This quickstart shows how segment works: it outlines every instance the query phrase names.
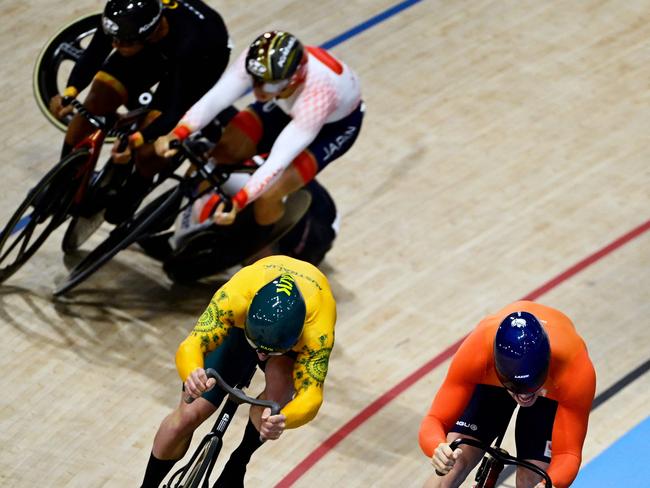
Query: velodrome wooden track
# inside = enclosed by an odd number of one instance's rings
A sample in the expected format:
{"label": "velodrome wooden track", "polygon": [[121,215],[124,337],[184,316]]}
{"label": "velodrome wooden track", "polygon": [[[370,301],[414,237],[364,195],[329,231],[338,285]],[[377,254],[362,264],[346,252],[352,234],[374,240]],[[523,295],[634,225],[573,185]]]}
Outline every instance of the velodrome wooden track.
{"label": "velodrome wooden track", "polygon": [[[650,3],[641,1],[428,1],[419,2],[335,46],[334,51],[360,73],[368,109],[362,135],[351,152],[323,173],[321,179],[335,197],[343,219],[340,237],[323,265],[338,301],[337,341],[327,381],[325,404],[314,422],[259,450],[248,472],[247,486],[275,486],[293,472],[297,486],[420,486],[432,469],[416,443],[419,423],[447,369],[444,351],[465,335],[483,315],[530,294],[570,315],[587,342],[598,373],[598,394],[648,359],[650,303],[649,253],[650,139],[648,135]],[[57,232],[22,270],[0,287],[0,481],[9,486],[139,486],[157,424],[176,402],[180,384],[172,361],[175,349],[207,302],[217,284],[184,287],[171,285],[155,263],[136,251],[125,251],[66,300],[52,300],[52,287],[65,273]],[[1,217],[2,225],[28,189],[56,160],[62,136],[38,111],[31,92],[32,66],[41,47],[64,23],[102,8],[100,0],[28,0],[2,3],[0,45],[3,85],[0,101]],[[316,45],[328,41],[396,5],[397,1],[211,1],[224,16],[239,52],[259,31],[281,27]],[[650,376],[646,374],[608,400],[593,413],[583,455],[587,462],[649,414]],[[227,436],[224,456],[239,437],[243,423],[239,419]],[[645,223],[619,247],[605,247]],[[400,384],[386,402],[363,409]],[[565,277],[561,274],[604,248]],[[324,449],[303,465],[301,461],[320,446]],[[416,372],[412,385],[402,382]]]}

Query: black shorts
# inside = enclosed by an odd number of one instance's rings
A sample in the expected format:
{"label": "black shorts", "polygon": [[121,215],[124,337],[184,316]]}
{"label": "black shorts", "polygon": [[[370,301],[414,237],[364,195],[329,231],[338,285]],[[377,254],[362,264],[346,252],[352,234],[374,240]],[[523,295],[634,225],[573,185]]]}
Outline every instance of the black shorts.
{"label": "black shorts", "polygon": [[[205,369],[211,368],[216,370],[229,385],[244,388],[249,385],[258,365],[263,371],[267,361],[260,361],[256,353],[248,343],[243,330],[237,327],[231,327],[228,334],[219,346],[205,357],[204,365]],[[216,385],[213,389],[203,394],[202,397],[209,401],[217,408],[225,398],[225,392]],[[293,359],[297,358],[297,352],[290,351],[285,354]]]}
{"label": "black shorts", "polygon": [[[479,384],[476,388],[469,403],[451,431],[457,433],[474,437],[490,445],[497,437],[502,437],[506,430],[517,403],[503,387]],[[520,459],[536,460],[550,463],[551,455],[551,441],[553,425],[558,402],[539,396],[532,406],[519,408],[517,415],[515,430],[515,436],[517,455]]]}

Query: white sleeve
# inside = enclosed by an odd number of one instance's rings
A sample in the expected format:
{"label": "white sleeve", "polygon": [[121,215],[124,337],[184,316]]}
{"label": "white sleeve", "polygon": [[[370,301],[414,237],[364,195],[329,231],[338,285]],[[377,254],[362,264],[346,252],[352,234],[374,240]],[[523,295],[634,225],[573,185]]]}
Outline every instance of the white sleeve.
{"label": "white sleeve", "polygon": [[244,68],[246,52],[245,50],[237,59],[224,73],[217,83],[190,108],[182,118],[178,125],[183,125],[189,128],[193,132],[203,128],[222,111],[233,103],[239,98],[245,94],[247,90],[252,86],[252,80]]}
{"label": "white sleeve", "polygon": [[244,187],[247,197],[248,204],[257,198],[271,185],[277,180],[282,173],[291,163],[317,136],[320,128],[305,129],[298,126],[295,121],[291,121],[282,131],[274,143],[267,159],[263,165],[255,171]]}

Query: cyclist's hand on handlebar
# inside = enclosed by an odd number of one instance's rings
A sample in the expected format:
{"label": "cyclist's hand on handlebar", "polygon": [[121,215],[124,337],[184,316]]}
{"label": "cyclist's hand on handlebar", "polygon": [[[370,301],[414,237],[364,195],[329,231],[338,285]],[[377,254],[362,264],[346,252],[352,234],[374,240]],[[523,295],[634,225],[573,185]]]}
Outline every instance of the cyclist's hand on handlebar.
{"label": "cyclist's hand on handlebar", "polygon": [[213,378],[208,378],[204,369],[202,368],[196,368],[188,377],[184,383],[186,395],[193,399],[197,398],[205,392],[211,390],[215,385],[217,381]]}
{"label": "cyclist's hand on handlebar", "polygon": [[272,415],[270,408],[265,408],[261,416],[260,437],[264,440],[277,440],[285,429],[286,416],[282,414]]}
{"label": "cyclist's hand on handlebar", "polygon": [[452,451],[449,443],[440,443],[435,450],[431,459],[432,464],[438,473],[447,474],[453,467],[456,461],[463,451],[459,448],[453,451]]}
{"label": "cyclist's hand on handlebar", "polygon": [[60,120],[67,115],[73,111],[73,106],[68,104],[69,105],[64,105],[62,95],[58,94],[50,98],[49,107],[50,111],[56,118]]}
{"label": "cyclist's hand on handlebar", "polygon": [[238,210],[236,205],[233,201],[232,207],[229,211],[225,211],[226,206],[226,202],[221,202],[217,207],[213,216],[213,220],[216,224],[221,225],[231,225],[235,220]]}
{"label": "cyclist's hand on handlebar", "polygon": [[170,149],[170,145],[171,141],[179,139],[175,134],[172,133],[158,137],[154,143],[154,147],[155,151],[159,156],[164,157],[169,157],[173,156],[177,153],[178,149]]}
{"label": "cyclist's hand on handlebar", "polygon": [[543,481],[542,481],[537,484],[536,484],[534,488],[555,488],[552,486],[547,486],[545,482]]}
{"label": "cyclist's hand on handlebar", "polygon": [[111,152],[111,156],[114,163],[119,164],[126,164],[131,160],[132,154],[131,147],[119,138],[114,142]]}

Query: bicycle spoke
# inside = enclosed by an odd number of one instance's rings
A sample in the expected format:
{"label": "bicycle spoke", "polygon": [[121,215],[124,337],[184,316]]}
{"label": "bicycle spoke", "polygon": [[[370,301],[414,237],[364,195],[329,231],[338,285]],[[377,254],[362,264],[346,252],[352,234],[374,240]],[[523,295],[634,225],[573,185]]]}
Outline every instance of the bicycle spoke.
{"label": "bicycle spoke", "polygon": [[[21,233],[15,237],[10,245],[4,253],[0,257],[0,262],[4,261],[6,258],[14,249],[19,243],[23,244],[21,247],[20,254],[24,253],[25,244],[26,240],[22,237],[26,234],[24,233],[30,232],[30,237],[35,225],[30,225],[34,222],[31,218],[28,222],[20,227]],[[18,226],[18,225],[14,227],[15,230]]]}
{"label": "bicycle spoke", "polygon": [[38,225],[35,219],[31,219],[29,223],[25,228],[25,231],[21,235],[22,240],[22,244],[20,250],[20,255],[24,254],[27,247],[33,234],[33,232],[37,225]]}

